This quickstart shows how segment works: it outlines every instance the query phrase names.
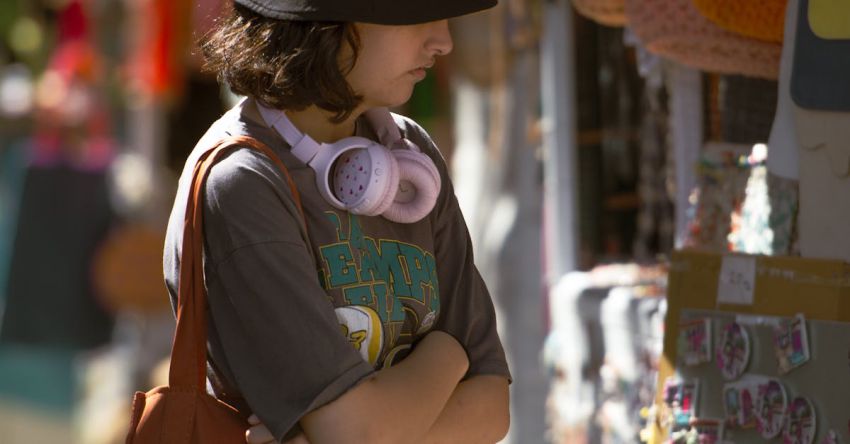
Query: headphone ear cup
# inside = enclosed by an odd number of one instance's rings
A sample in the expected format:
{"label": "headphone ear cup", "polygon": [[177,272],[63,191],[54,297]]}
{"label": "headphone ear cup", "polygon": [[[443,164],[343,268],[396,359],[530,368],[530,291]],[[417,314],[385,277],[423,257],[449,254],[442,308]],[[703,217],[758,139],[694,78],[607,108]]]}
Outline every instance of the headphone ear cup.
{"label": "headphone ear cup", "polygon": [[359,199],[359,202],[348,205],[346,209],[354,214],[373,216],[381,215],[392,203],[399,183],[399,168],[397,160],[385,147],[375,144],[368,148],[369,163],[373,165],[380,164],[387,166],[380,171],[374,170],[367,180],[364,193],[367,198]]}
{"label": "headphone ear cup", "polygon": [[411,223],[419,221],[429,214],[435,206],[441,187],[441,181],[438,169],[431,159],[423,153],[405,149],[391,150],[398,163],[399,175],[399,187],[413,187],[410,191],[401,190],[397,193],[392,204],[381,214],[389,220],[401,223]]}

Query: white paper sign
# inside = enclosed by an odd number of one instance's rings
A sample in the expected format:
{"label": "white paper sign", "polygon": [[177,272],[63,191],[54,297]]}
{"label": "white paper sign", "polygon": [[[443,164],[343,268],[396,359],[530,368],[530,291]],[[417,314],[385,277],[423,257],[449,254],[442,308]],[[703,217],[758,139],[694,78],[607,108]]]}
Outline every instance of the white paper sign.
{"label": "white paper sign", "polygon": [[756,258],[745,256],[723,256],[718,288],[717,303],[723,303],[745,305],[752,305],[754,301],[754,292],[756,272]]}

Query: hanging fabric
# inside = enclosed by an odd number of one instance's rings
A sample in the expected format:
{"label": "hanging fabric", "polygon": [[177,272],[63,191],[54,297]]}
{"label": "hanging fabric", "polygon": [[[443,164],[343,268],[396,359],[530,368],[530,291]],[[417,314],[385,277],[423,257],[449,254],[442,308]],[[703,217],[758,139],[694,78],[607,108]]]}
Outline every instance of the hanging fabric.
{"label": "hanging fabric", "polygon": [[167,97],[181,93],[187,51],[192,39],[192,2],[187,0],[147,0],[135,2],[135,44],[134,53],[131,57],[130,68],[131,74],[141,93],[155,97]]}
{"label": "hanging fabric", "polygon": [[747,37],[774,43],[781,43],[783,36],[783,27],[787,0],[693,0],[694,5],[702,15],[725,30]]}
{"label": "hanging fabric", "polygon": [[624,10],[624,0],[572,0],[573,5],[580,14],[600,24],[608,26],[623,26],[628,22]]}
{"label": "hanging fabric", "polygon": [[777,79],[781,49],[780,45],[742,37],[724,30],[711,22],[700,14],[691,0],[625,0],[625,9],[629,25],[646,48],[650,51],[678,62],[705,71],[726,74],[737,74],[769,79]]}
{"label": "hanging fabric", "polygon": [[112,318],[97,301],[92,290],[89,265],[96,246],[106,233],[111,217],[108,200],[106,180],[103,172],[83,172],[64,164],[47,167],[32,166],[26,173],[18,219],[26,222],[17,225],[6,292],[7,300],[0,327],[0,342],[70,349],[85,349],[101,345],[110,338]]}

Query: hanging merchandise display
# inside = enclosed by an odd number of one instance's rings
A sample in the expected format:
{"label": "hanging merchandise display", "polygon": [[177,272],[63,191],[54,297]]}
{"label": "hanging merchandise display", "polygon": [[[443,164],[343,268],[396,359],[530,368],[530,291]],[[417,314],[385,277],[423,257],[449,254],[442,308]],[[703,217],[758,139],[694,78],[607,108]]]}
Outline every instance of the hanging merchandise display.
{"label": "hanging merchandise display", "polygon": [[624,0],[572,0],[573,5],[580,14],[597,22],[603,25],[612,26],[623,26],[627,23],[624,7]]}
{"label": "hanging merchandise display", "polygon": [[784,32],[785,38],[783,44],[778,85],[776,111],[770,131],[768,142],[770,154],[767,160],[767,167],[771,174],[781,178],[795,181],[799,179],[799,156],[796,129],[794,124],[793,107],[790,94],[790,86],[797,21],[798,0],[788,0],[784,25]]}
{"label": "hanging merchandise display", "polygon": [[[699,253],[691,251],[676,251],[671,258],[664,351],[659,367],[658,389],[656,396],[659,429],[651,443],[694,442],[682,437],[695,436],[694,423],[721,418],[725,425],[720,442],[763,442],[780,439],[787,444],[803,444],[849,442],[847,401],[850,397],[850,372],[847,367],[846,348],[850,337],[850,263],[802,258]],[[711,330],[715,341],[717,365],[688,365],[679,338],[699,323],[703,331]],[[695,393],[685,410],[683,393]],[[726,366],[727,361],[741,363],[733,370]],[[696,389],[683,391],[684,383]]]}
{"label": "hanging merchandise display", "polygon": [[[814,34],[809,16],[809,0],[801,0],[799,4],[791,85],[791,96],[794,102],[794,122],[800,148],[800,248],[803,255],[809,257],[838,258],[850,261],[850,239],[845,235],[850,216],[850,200],[845,198],[850,191],[850,146],[846,142],[850,137],[850,68],[850,39],[822,39]],[[842,7],[835,1],[834,12],[840,15]]]}
{"label": "hanging merchandise display", "polygon": [[133,35],[135,39],[131,44],[134,52],[130,58],[131,79],[135,82],[134,88],[143,94],[156,97],[165,97],[180,94],[186,62],[187,49],[191,41],[192,19],[192,2],[185,0],[151,0],[142,2],[130,2],[136,10],[131,12],[134,22]]}
{"label": "hanging merchandise display", "polygon": [[[666,268],[662,266],[639,266],[635,264],[617,264],[596,267],[591,272],[571,272],[564,276],[553,291],[550,301],[551,328],[544,345],[544,363],[552,376],[549,397],[546,404],[551,442],[567,443],[592,433],[603,441],[618,442],[631,442],[648,419],[647,406],[651,405],[663,331],[662,319],[666,310],[664,296]],[[677,386],[671,393],[685,409],[681,413],[683,422],[697,394],[695,386]]]}
{"label": "hanging merchandise display", "polygon": [[[798,182],[771,174],[765,165],[763,160],[752,166],[746,186],[744,199],[739,212],[733,214],[732,224],[728,239],[731,251],[753,254],[778,255],[797,255],[799,250],[797,239]],[[754,145],[754,151],[760,148],[766,148],[764,144]]]}
{"label": "hanging merchandise display", "polygon": [[740,35],[770,42],[781,43],[783,36],[783,26],[785,14],[785,8],[787,0],[692,0],[695,6],[701,14],[722,28]]}
{"label": "hanging merchandise display", "polygon": [[728,238],[734,227],[731,221],[740,219],[741,208],[746,196],[746,189],[752,166],[748,159],[749,146],[737,144],[709,143],[704,147],[698,168],[697,185],[691,195],[686,237],[684,241],[684,247],[717,252],[729,251],[731,247]]}
{"label": "hanging merchandise display", "polygon": [[721,28],[702,16],[690,0],[625,0],[625,9],[629,25],[646,48],[653,52],[678,62],[704,71],[728,74],[737,74],[769,79],[777,79],[781,49],[781,45],[762,41],[737,35]]}

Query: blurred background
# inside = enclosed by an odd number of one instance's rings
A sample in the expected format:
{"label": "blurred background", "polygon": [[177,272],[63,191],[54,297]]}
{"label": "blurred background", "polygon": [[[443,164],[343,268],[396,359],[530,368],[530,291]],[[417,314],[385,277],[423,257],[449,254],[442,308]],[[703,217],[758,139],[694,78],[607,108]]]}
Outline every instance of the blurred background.
{"label": "blurred background", "polygon": [[[765,154],[753,144],[766,142],[776,105],[776,60],[748,59],[735,69],[692,61],[688,52],[661,51],[654,41],[683,30],[706,31],[686,38],[709,39],[712,31],[685,24],[639,32],[637,27],[664,10],[687,7],[691,0],[641,2],[608,0],[502,0],[496,9],[452,21],[455,50],[435,67],[401,112],[420,122],[432,135],[448,160],[476,250],[476,260],[497,304],[501,332],[513,371],[511,431],[504,442],[638,442],[650,418],[663,330],[668,253],[683,245],[766,254],[793,252],[790,218],[767,242],[758,236],[768,226],[757,207],[768,199],[766,184],[744,205],[745,187],[766,183]],[[230,0],[1,0],[0,17],[0,442],[114,444],[125,440],[132,392],[165,383],[173,320],[160,268],[166,218],[185,157],[208,126],[238,100],[204,72],[194,42],[208,31]]]}

